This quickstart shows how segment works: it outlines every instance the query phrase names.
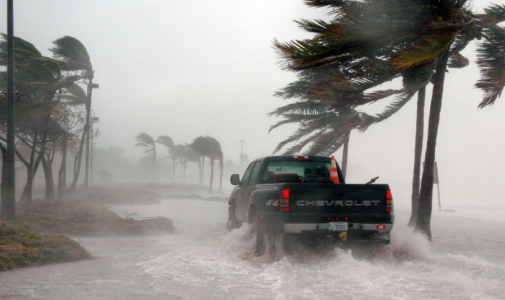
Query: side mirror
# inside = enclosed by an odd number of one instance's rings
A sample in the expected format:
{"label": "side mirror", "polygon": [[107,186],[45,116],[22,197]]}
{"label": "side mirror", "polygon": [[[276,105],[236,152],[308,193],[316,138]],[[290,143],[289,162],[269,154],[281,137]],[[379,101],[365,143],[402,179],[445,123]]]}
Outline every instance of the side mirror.
{"label": "side mirror", "polygon": [[239,174],[233,174],[232,176],[231,174],[230,181],[232,185],[239,185],[240,183],[240,178]]}

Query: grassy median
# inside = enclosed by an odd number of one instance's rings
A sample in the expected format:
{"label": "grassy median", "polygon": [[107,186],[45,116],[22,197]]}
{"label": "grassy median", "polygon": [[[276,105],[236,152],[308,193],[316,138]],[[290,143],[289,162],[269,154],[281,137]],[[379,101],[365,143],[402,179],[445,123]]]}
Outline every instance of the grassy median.
{"label": "grassy median", "polygon": [[147,192],[130,193],[130,197],[121,197],[125,194],[105,189],[101,189],[71,196],[66,199],[54,200],[34,200],[28,208],[18,205],[16,221],[8,222],[0,220],[0,271],[39,265],[88,259],[91,257],[81,245],[66,236],[138,236],[175,233],[175,228],[172,221],[166,218],[154,218],[140,219],[122,218],[107,208],[103,203],[132,203],[136,199],[140,199],[139,204],[153,204],[157,202],[155,194]]}
{"label": "grassy median", "polygon": [[76,261],[86,259],[90,259],[91,255],[80,245],[76,242],[62,235],[42,235],[16,228],[13,228],[1,223],[0,228],[0,271],[3,271],[32,266],[37,266],[47,264]]}

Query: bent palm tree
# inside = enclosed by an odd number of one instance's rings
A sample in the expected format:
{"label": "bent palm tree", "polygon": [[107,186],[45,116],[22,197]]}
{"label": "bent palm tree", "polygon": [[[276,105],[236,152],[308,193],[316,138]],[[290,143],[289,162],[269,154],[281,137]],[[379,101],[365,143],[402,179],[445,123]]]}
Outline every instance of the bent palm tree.
{"label": "bent palm tree", "polygon": [[[213,192],[212,191],[214,166],[215,159],[219,159],[221,172],[220,173],[220,193],[222,189],[223,162],[223,153],[220,145],[218,141],[214,138],[207,136],[205,137],[201,136],[196,138],[189,146],[192,150],[197,152],[201,155],[204,163],[204,157],[209,157],[211,164],[211,176],[210,180],[209,193]],[[203,177],[203,167],[202,165],[201,178]]]}
{"label": "bent palm tree", "polygon": [[153,184],[155,181],[156,157],[156,145],[154,139],[149,135],[145,133],[139,133],[134,139],[138,142],[134,145],[136,146],[140,146],[145,148],[144,153],[152,154],[153,160]]}
{"label": "bent palm tree", "polygon": [[[335,70],[336,75],[320,81],[316,90],[324,92],[350,87],[354,87],[361,91],[401,75],[410,88],[405,89],[405,97],[396,101],[395,106],[399,107],[429,82],[422,78],[417,85],[417,70],[430,70],[430,79],[434,68],[430,65],[436,64],[433,80],[434,86],[428,128],[428,137],[424,169],[421,184],[416,230],[431,238],[430,226],[433,184],[433,170],[436,143],[446,67],[464,65],[468,61],[458,53],[472,40],[481,37],[481,29],[505,20],[505,6],[495,5],[486,10],[486,15],[475,15],[465,5],[467,1],[433,0],[422,1],[410,0],[370,0],[362,2],[308,0],[307,4],[315,7],[328,6],[333,9],[334,19],[328,23],[320,20],[312,21],[303,20],[298,23],[306,30],[317,35],[311,40],[295,41],[283,44],[275,41],[275,45],[285,62],[284,67],[289,70],[298,71],[327,67]],[[380,120],[385,114],[374,119]]]}
{"label": "bent palm tree", "polygon": [[[166,136],[158,136],[156,142],[166,146],[169,154],[171,153],[171,149],[174,147],[174,143],[172,139],[170,137]],[[174,156],[172,156],[174,172],[174,176],[173,181],[175,178],[175,160]]]}
{"label": "bent palm tree", "polygon": [[94,73],[88,52],[84,45],[80,41],[73,37],[69,36],[65,36],[54,41],[53,40],[54,47],[49,49],[49,50],[53,52],[54,57],[58,60],[62,70],[71,72],[80,71],[84,72],[84,75],[88,82],[86,109],[87,114],[86,119],[86,154],[85,181],[84,186],[88,188],[90,144],[91,135],[90,128],[91,130],[90,122],[91,108],[92,90]]}
{"label": "bent palm tree", "polygon": [[[63,89],[63,92],[60,96],[62,102],[69,105],[85,105],[86,109],[88,106],[87,104],[89,99],[83,89],[77,84],[73,84]],[[82,131],[82,135],[80,139],[79,147],[79,151],[75,154],[74,161],[73,180],[71,185],[70,190],[75,190],[79,176],[85,139],[87,133],[86,129],[87,123],[85,123]],[[68,140],[72,138],[71,136],[64,135],[63,140],[63,147],[62,169],[61,171],[63,175],[62,182],[63,180],[62,186],[65,186],[66,177],[66,164],[65,162],[66,158],[66,154],[67,144]]]}

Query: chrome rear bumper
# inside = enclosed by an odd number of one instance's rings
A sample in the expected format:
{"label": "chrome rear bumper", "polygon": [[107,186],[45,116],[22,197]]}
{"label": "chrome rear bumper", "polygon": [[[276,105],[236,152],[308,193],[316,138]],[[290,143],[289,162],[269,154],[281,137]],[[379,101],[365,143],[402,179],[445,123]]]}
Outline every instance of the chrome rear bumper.
{"label": "chrome rear bumper", "polygon": [[[284,223],[284,232],[291,234],[299,234],[303,232],[312,231],[318,232],[325,231],[329,232],[329,223]],[[387,234],[391,231],[393,227],[392,223],[385,224],[379,223],[374,224],[368,223],[348,223],[348,231],[361,232],[365,233],[368,232],[372,232],[382,234]]]}

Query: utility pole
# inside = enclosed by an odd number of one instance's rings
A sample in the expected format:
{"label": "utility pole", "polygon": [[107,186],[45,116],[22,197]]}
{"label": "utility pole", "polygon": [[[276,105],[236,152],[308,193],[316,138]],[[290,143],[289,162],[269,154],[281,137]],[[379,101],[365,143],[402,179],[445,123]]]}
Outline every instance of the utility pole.
{"label": "utility pole", "polygon": [[88,85],[88,90],[87,88],[88,93],[87,95],[88,97],[86,105],[87,114],[86,119],[86,136],[87,134],[86,143],[86,153],[85,166],[86,164],[85,171],[85,176],[84,185],[86,189],[90,186],[88,185],[89,173],[89,168],[90,150],[91,128],[91,121],[90,117],[91,113],[90,111],[91,109],[92,89],[97,89],[99,88],[99,84],[93,84],[91,79],[90,78]]}
{"label": "utility pole", "polygon": [[7,0],[7,61],[8,59],[7,68],[7,144],[6,171],[6,189],[2,203],[2,215],[4,215],[7,221],[15,220],[15,139],[15,110],[14,87],[14,32],[13,27],[14,23],[13,16],[13,0]]}
{"label": "utility pole", "polygon": [[240,163],[240,172],[242,175],[243,169],[243,143],[246,141],[244,140],[239,140],[239,141],[241,144],[241,148]]}
{"label": "utility pole", "polygon": [[92,117],[91,120],[91,146],[90,165],[90,186],[94,185],[93,184],[93,153],[94,137],[95,133],[93,128],[93,124],[99,122],[99,118],[97,117]]}

